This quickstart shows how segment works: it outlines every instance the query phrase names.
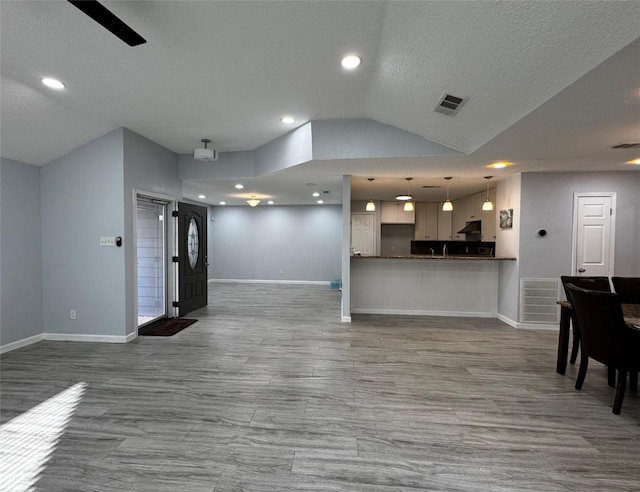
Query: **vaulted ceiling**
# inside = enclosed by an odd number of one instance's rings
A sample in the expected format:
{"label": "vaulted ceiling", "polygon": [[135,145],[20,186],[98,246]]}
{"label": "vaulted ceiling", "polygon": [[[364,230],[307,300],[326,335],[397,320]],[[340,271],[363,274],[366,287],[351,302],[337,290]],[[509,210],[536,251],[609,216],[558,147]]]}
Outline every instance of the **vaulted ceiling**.
{"label": "vaulted ceiling", "polygon": [[[284,204],[304,202],[309,181],[330,190],[333,202],[340,202],[341,174],[354,175],[353,196],[368,198],[368,177],[375,177],[381,198],[405,185],[404,177],[413,176],[416,192],[424,185],[442,184],[442,176],[451,175],[453,196],[484,188],[483,175],[494,174],[497,181],[514,172],[570,170],[640,170],[624,163],[640,156],[640,149],[610,150],[618,143],[640,142],[640,1],[631,1],[306,1],[258,2],[106,1],[102,3],[146,39],[148,43],[131,48],[65,1],[1,1],[1,156],[41,166],[116,128],[125,127],[179,154],[189,154],[206,137],[220,153],[255,150],[313,120],[370,119],[461,151],[460,155],[427,155],[309,161],[275,173],[247,178],[248,185]],[[202,192],[210,204],[222,199],[233,201],[232,179],[185,180],[185,197],[195,199]],[[432,111],[445,92],[468,99],[455,117]],[[358,53],[363,63],[356,71],[343,71],[340,58],[347,53]],[[54,92],[39,83],[43,76],[55,76],[66,84],[66,90]],[[495,160],[510,160],[514,165],[502,171],[489,171],[485,166]],[[420,199],[441,199],[438,189],[421,191]],[[279,120],[286,113],[297,120],[288,126]]]}

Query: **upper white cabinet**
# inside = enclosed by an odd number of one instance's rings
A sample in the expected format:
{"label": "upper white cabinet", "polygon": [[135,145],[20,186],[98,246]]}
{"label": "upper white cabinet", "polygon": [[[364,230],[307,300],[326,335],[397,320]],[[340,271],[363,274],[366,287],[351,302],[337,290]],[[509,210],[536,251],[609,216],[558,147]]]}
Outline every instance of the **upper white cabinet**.
{"label": "upper white cabinet", "polygon": [[459,231],[465,227],[467,221],[475,219],[470,219],[473,215],[473,204],[469,196],[455,201],[453,203],[454,210],[451,212],[452,216],[452,239],[457,240],[466,240],[464,233],[460,234]]}
{"label": "upper white cabinet", "polygon": [[438,204],[434,202],[427,203],[422,202],[415,204],[415,240],[438,240]]}
{"label": "upper white cabinet", "polygon": [[415,211],[404,211],[404,202],[396,202],[381,202],[381,224],[415,224]]}
{"label": "upper white cabinet", "polygon": [[452,240],[452,212],[444,211],[442,209],[443,203],[439,202],[437,205],[438,229],[437,238],[439,240]]}
{"label": "upper white cabinet", "polygon": [[[466,240],[465,234],[459,234],[458,231],[465,227],[467,222],[481,220],[482,222],[482,241],[493,241],[495,238],[495,211],[482,211],[482,206],[486,198],[486,192],[481,192],[455,201],[452,220],[452,235],[454,240]],[[493,199],[490,190],[490,198],[495,205],[495,189],[493,190]]]}
{"label": "upper white cabinet", "polygon": [[[481,211],[482,223],[482,232],[481,237],[482,241],[495,241],[496,237],[496,223],[497,219],[496,206],[497,208],[496,199],[496,189],[489,189],[489,197],[494,206],[494,211]],[[486,192],[483,196],[483,203],[486,198]]]}

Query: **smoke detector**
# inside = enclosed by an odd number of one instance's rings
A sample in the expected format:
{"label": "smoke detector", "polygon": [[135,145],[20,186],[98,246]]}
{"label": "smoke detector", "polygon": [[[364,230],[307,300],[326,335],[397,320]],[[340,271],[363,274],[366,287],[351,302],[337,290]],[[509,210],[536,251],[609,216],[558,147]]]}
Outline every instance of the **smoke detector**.
{"label": "smoke detector", "polygon": [[194,149],[193,154],[193,158],[197,160],[208,162],[217,161],[218,159],[218,154],[216,150],[207,148],[207,144],[212,141],[209,139],[200,139],[204,144],[204,148],[198,148]]}

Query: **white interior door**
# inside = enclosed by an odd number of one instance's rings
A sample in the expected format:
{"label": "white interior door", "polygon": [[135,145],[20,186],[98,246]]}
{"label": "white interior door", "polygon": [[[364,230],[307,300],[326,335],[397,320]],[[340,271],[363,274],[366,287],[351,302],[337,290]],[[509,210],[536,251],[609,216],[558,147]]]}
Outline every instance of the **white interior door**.
{"label": "white interior door", "polygon": [[374,226],[374,214],[352,214],[351,219],[351,247],[353,253],[359,253],[363,256],[372,256],[374,253],[375,235]]}
{"label": "white interior door", "polygon": [[584,276],[613,276],[614,250],[615,206],[615,193],[575,193],[574,198],[574,234],[573,275]]}

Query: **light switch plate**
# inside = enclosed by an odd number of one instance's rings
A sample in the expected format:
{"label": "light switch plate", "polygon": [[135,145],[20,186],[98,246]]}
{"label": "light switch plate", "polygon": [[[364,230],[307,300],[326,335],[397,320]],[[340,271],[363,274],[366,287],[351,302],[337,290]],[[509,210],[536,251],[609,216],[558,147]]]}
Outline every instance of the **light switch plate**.
{"label": "light switch plate", "polygon": [[115,237],[100,237],[100,246],[109,247],[115,247],[116,243],[116,241]]}

